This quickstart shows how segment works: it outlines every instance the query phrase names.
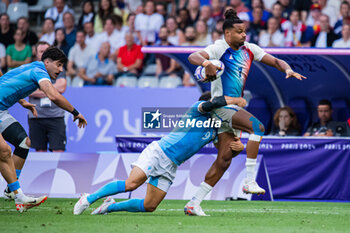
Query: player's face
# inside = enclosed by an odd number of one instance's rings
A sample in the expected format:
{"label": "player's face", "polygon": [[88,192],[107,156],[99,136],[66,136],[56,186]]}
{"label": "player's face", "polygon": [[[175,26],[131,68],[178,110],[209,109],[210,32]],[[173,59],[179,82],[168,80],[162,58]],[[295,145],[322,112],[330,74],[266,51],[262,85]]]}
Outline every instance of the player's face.
{"label": "player's face", "polygon": [[58,61],[53,61],[49,59],[46,59],[44,62],[49,75],[52,79],[57,79],[59,73],[63,71],[63,63],[62,63]]}
{"label": "player's face", "polygon": [[318,116],[320,120],[320,122],[326,122],[332,119],[331,118],[332,111],[330,107],[331,106],[325,105],[319,105],[317,109],[318,113]]}
{"label": "player's face", "polygon": [[240,23],[242,24],[234,24],[234,28],[231,29],[227,31],[228,34],[229,44],[234,47],[239,47],[243,45],[246,39],[246,28],[244,23]]}

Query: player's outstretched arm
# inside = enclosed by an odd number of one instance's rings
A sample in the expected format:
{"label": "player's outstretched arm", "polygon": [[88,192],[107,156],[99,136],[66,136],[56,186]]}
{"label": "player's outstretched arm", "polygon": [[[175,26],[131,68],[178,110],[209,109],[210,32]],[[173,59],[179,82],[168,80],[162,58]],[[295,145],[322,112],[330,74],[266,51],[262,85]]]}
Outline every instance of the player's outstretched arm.
{"label": "player's outstretched arm", "polygon": [[207,81],[214,81],[216,78],[216,71],[221,69],[220,67],[216,66],[209,61],[209,57],[208,53],[203,50],[197,52],[195,52],[191,54],[190,55],[188,58],[189,62],[194,65],[201,66],[205,67],[205,72],[206,76],[204,80],[204,82]]}
{"label": "player's outstretched arm", "polygon": [[52,84],[50,81],[46,80],[39,82],[40,88],[46,95],[46,96],[58,106],[63,109],[73,114],[74,116],[74,121],[78,119],[79,121],[78,126],[79,128],[87,126],[87,122],[82,114],[81,114],[69,103],[67,99],[60,94]]}
{"label": "player's outstretched arm", "polygon": [[306,79],[306,77],[298,73],[293,71],[289,65],[284,61],[273,56],[269,54],[266,54],[261,60],[261,62],[270,66],[274,67],[282,72],[286,73],[286,77],[287,79],[291,77],[297,78],[297,79],[301,80]]}

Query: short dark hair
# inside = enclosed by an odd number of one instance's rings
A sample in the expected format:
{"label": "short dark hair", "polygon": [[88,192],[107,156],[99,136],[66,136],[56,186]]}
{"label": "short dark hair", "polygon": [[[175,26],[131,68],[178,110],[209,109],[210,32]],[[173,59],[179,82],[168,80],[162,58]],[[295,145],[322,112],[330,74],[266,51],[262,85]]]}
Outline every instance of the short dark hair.
{"label": "short dark hair", "polygon": [[41,45],[46,45],[50,46],[50,44],[48,42],[44,41],[39,41],[35,46],[35,51],[37,51],[37,48]]}
{"label": "short dark hair", "polygon": [[232,9],[229,9],[225,12],[224,17],[225,15],[225,20],[223,26],[223,31],[225,32],[226,29],[230,29],[234,27],[233,25],[236,24],[240,24],[244,22],[237,16],[237,12],[236,11]]}
{"label": "short dark hair", "polygon": [[80,29],[78,30],[77,30],[76,34],[81,33],[85,34],[83,35],[86,36],[86,32],[84,30]]}
{"label": "short dark hair", "polygon": [[58,61],[64,64],[66,63],[68,59],[62,50],[54,46],[49,46],[45,51],[42,56],[41,61],[43,61],[47,59],[51,59],[53,61]]}
{"label": "short dark hair", "polygon": [[201,96],[200,95],[199,101],[207,101],[211,99],[211,92],[209,91],[204,92]]}
{"label": "short dark hair", "polygon": [[329,109],[332,109],[332,105],[330,101],[326,99],[321,99],[323,100],[320,100],[318,105],[327,105],[331,108]]}
{"label": "short dark hair", "polygon": [[16,22],[18,25],[18,23],[20,20],[24,20],[28,23],[29,23],[28,20],[28,18],[24,16],[22,16],[18,18]]}

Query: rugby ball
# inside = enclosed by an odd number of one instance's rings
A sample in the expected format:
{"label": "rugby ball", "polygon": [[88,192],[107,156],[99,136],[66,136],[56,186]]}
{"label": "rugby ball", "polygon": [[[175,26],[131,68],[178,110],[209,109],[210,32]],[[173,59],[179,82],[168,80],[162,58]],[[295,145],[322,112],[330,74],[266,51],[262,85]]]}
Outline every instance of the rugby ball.
{"label": "rugby ball", "polygon": [[[203,82],[204,81],[206,76],[205,71],[205,67],[201,66],[198,66],[194,74],[195,77],[197,81]],[[216,66],[220,67],[222,69],[216,71],[216,79],[219,78],[223,74],[225,67],[223,62],[219,60],[210,60],[210,62]]]}

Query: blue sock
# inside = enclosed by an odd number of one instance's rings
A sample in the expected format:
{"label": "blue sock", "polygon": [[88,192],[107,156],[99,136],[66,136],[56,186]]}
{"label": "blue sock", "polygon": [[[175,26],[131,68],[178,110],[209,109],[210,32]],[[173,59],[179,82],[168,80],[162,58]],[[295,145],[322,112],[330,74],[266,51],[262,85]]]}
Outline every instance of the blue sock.
{"label": "blue sock", "polygon": [[129,200],[116,203],[113,204],[108,207],[108,212],[124,211],[133,212],[146,212],[144,206],[144,199],[131,199]]}
{"label": "blue sock", "polygon": [[17,179],[19,179],[21,172],[21,170],[17,169],[16,168],[16,173]]}
{"label": "blue sock", "polygon": [[98,190],[96,192],[89,195],[87,197],[88,202],[91,204],[98,200],[99,199],[107,196],[116,194],[120,193],[125,192],[125,181],[115,181],[107,184]]}
{"label": "blue sock", "polygon": [[11,193],[12,192],[18,190],[20,187],[20,185],[18,181],[16,181],[10,184],[8,184],[8,187]]}

